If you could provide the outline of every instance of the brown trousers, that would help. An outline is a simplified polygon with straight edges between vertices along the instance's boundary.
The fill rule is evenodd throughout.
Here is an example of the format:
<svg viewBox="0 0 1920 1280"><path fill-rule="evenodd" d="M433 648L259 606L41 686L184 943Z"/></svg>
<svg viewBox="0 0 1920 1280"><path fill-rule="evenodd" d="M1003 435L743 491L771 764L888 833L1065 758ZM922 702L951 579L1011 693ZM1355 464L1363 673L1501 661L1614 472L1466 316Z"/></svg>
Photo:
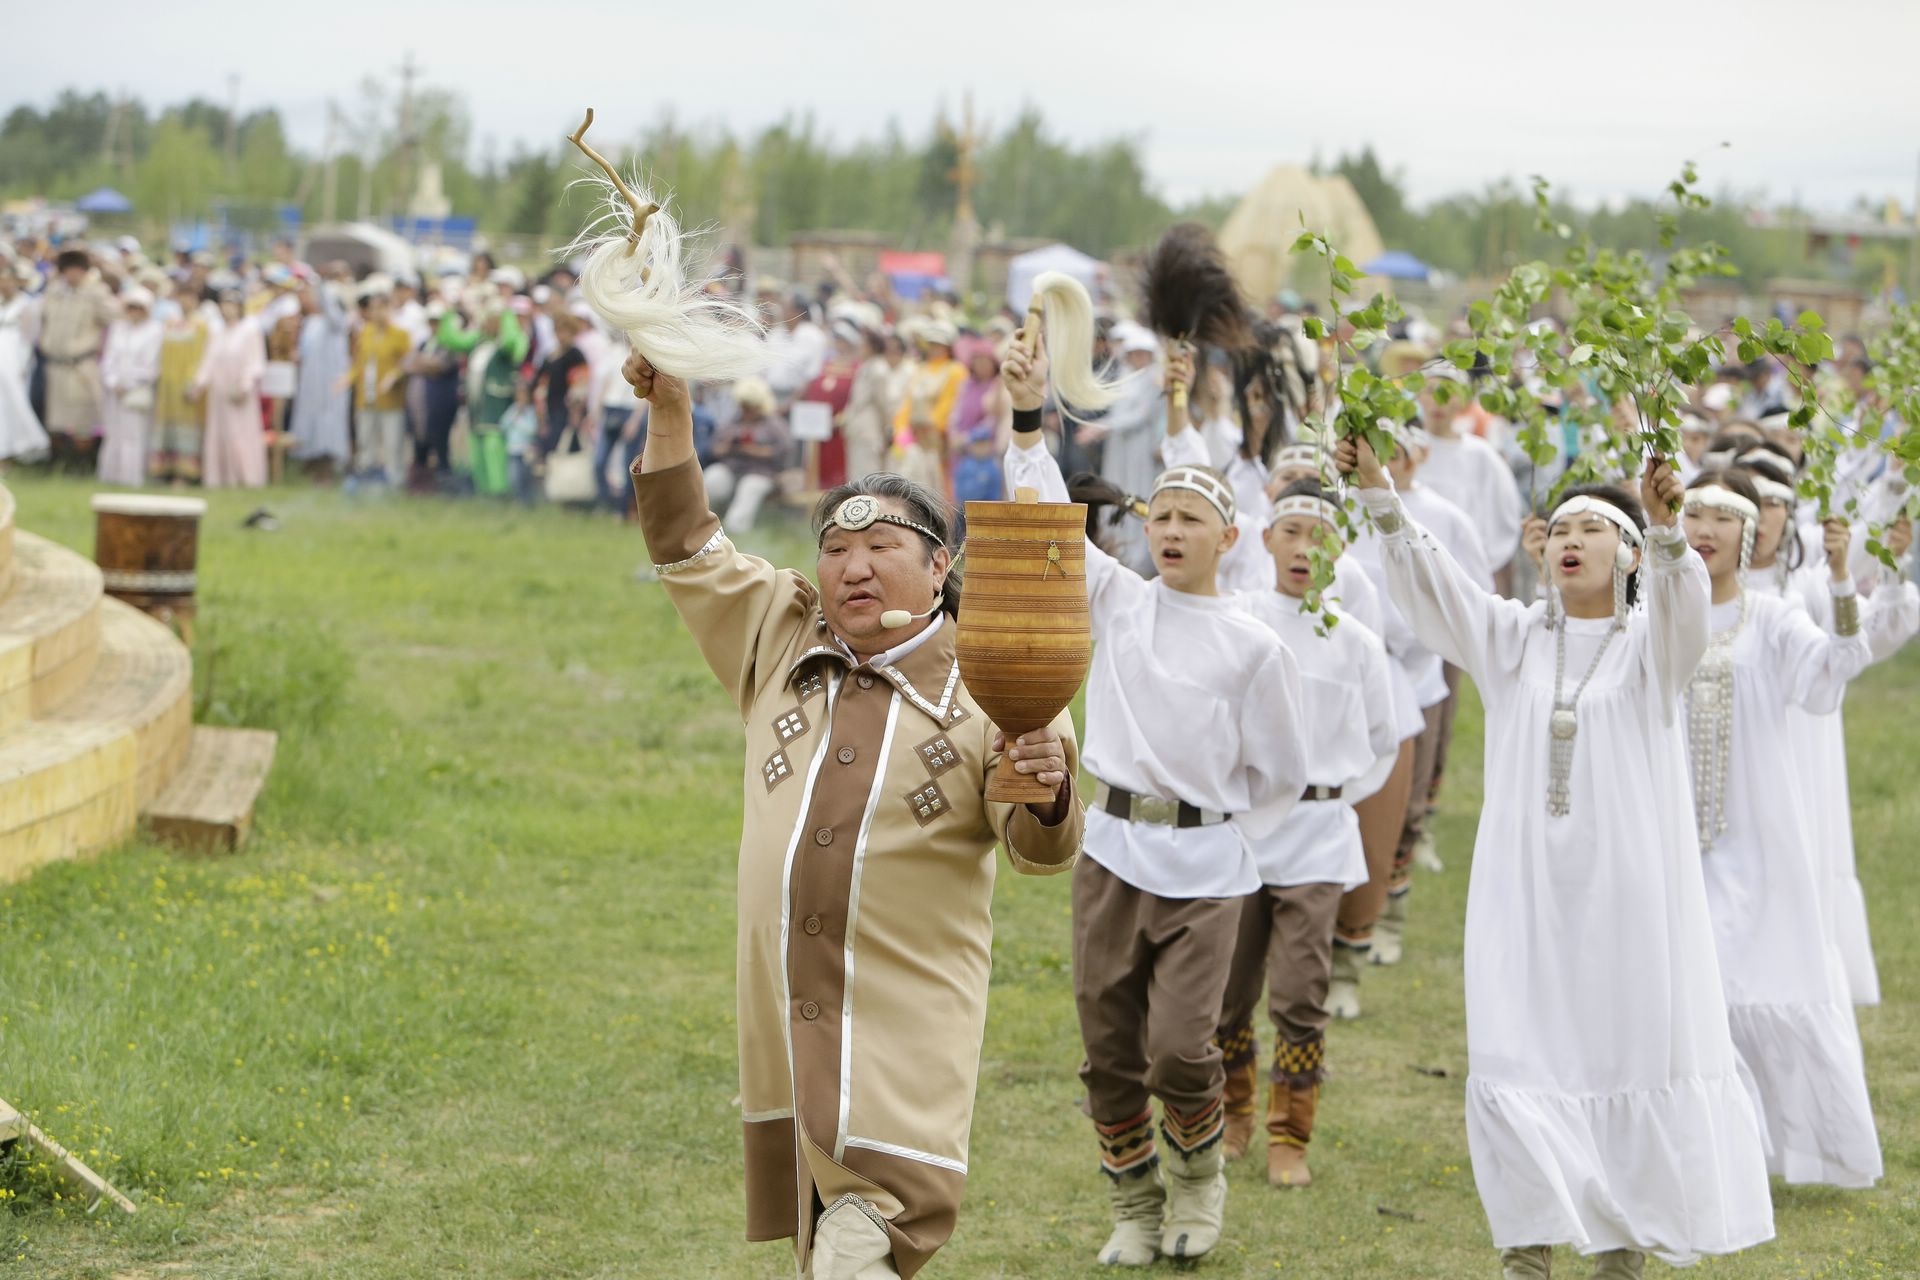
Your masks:
<svg viewBox="0 0 1920 1280"><path fill-rule="evenodd" d="M1241 898L1166 899L1134 888L1085 855L1075 865L1072 886L1074 997L1087 1057L1080 1069L1094 1122L1109 1126L1134 1119L1148 1108L1151 1096L1185 1116L1198 1115L1218 1100L1224 1081L1221 1052L1213 1042L1235 943Z"/></svg>
<svg viewBox="0 0 1920 1280"><path fill-rule="evenodd" d="M1415 762L1417 736L1401 742L1395 765L1379 791L1355 804L1369 878L1367 883L1348 892L1341 898L1336 927L1338 937L1344 942L1356 946L1368 944L1387 895L1406 814Z"/></svg>
<svg viewBox="0 0 1920 1280"><path fill-rule="evenodd" d="M1258 1059L1251 1027L1263 984L1267 987L1269 1014L1277 1037L1274 1078L1277 1083L1303 1086L1318 1080L1325 1029L1329 1020L1326 1002L1330 981L1334 924L1342 893L1338 884L1320 883L1286 887L1267 887L1242 899L1238 933L1216 1038L1223 1045L1245 1045L1245 1058Z"/></svg>

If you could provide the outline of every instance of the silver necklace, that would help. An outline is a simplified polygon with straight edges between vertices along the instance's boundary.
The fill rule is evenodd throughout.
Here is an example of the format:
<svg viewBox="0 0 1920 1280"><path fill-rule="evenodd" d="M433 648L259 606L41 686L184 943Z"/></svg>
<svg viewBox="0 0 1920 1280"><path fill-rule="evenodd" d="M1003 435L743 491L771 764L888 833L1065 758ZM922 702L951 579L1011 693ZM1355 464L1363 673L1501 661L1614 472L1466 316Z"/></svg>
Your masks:
<svg viewBox="0 0 1920 1280"><path fill-rule="evenodd" d="M1563 618L1556 628L1556 668L1553 704L1549 725L1550 733L1549 777L1547 808L1551 816L1566 816L1570 807L1569 782L1574 745L1578 730L1577 704L1612 641L1622 628L1617 616L1602 640L1587 671L1570 698L1563 698L1567 620Z"/></svg>
<svg viewBox="0 0 1920 1280"><path fill-rule="evenodd" d="M1709 852L1715 839L1727 829L1726 794L1730 765L1734 704L1734 644L1749 615L1749 595L1741 590L1739 616L1733 626L1712 636L1687 689L1688 728L1694 798L1700 852Z"/></svg>

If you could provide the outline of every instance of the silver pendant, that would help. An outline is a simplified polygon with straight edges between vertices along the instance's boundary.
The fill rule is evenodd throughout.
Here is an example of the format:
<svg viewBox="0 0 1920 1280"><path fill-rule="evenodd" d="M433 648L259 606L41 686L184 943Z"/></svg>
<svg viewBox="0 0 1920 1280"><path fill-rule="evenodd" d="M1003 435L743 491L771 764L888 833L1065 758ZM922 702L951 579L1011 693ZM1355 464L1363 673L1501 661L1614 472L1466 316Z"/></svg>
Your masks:
<svg viewBox="0 0 1920 1280"><path fill-rule="evenodd" d="M1555 740L1566 741L1574 739L1577 729L1577 716L1571 707L1556 707L1550 715L1550 734Z"/></svg>

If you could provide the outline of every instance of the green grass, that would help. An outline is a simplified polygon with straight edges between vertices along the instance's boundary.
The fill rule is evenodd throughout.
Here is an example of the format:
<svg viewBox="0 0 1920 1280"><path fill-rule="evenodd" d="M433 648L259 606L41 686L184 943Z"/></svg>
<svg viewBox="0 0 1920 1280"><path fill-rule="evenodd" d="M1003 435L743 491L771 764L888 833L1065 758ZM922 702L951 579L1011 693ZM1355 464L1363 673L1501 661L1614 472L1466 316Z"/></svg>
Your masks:
<svg viewBox="0 0 1920 1280"><path fill-rule="evenodd" d="M27 1109L142 1203L138 1216L83 1215L19 1158L0 1170L0 1274L70 1277L777 1277L791 1274L785 1246L743 1244L733 1016L733 890L740 765L736 722L657 589L628 579L644 550L633 531L564 513L424 502L356 503L297 488L266 495L284 528L262 535L238 528L259 498L215 493L202 540L203 599L195 682L201 720L275 727L282 743L251 846L237 859L191 861L140 843L0 889L0 1095ZM1197 1270L1217 1277L1475 1277L1495 1274L1464 1145L1460 926L1479 775L1479 717L1465 709L1439 838L1449 869L1419 885L1406 966L1368 974L1368 1018L1334 1029L1311 1192L1272 1193L1252 1160L1235 1169L1226 1244ZM1077 1109L1079 1044L1070 996L1066 882L1000 876L994 973L967 1202L931 1277L1084 1277L1107 1221L1090 1128ZM1920 822L1913 766L1920 654L1873 672L1850 702L1858 834L1888 1005L1861 1018L1889 1175L1872 1193L1777 1189L1779 1241L1702 1269L1721 1277L1920 1275L1920 1022L1915 1015L1920 884L1907 844ZM89 551L88 485L14 475L22 526ZM766 543L790 559L802 544L772 535Z"/></svg>

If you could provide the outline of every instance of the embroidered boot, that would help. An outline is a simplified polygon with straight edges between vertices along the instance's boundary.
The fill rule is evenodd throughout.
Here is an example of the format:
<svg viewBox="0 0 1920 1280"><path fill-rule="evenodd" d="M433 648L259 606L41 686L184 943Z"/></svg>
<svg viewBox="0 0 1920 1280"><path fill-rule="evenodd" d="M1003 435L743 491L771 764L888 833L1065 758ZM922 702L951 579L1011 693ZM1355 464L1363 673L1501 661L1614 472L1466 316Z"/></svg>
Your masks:
<svg viewBox="0 0 1920 1280"><path fill-rule="evenodd" d="M841 1196L820 1215L813 1234L811 1262L807 1274L815 1280L896 1280L899 1275L891 1256L891 1243L883 1218L876 1208L854 1193Z"/></svg>
<svg viewBox="0 0 1920 1280"><path fill-rule="evenodd" d="M1279 1081L1271 1084L1268 1126L1268 1177L1270 1185L1279 1188L1303 1188L1311 1185L1312 1180L1306 1159L1306 1149L1311 1137L1317 1105L1318 1083L1296 1087Z"/></svg>
<svg viewBox="0 0 1920 1280"><path fill-rule="evenodd" d="M1596 1256L1594 1269L1592 1273L1593 1280L1641 1280L1646 1256L1640 1251L1628 1249L1619 1249L1602 1252Z"/></svg>
<svg viewBox="0 0 1920 1280"><path fill-rule="evenodd" d="M1113 1126L1095 1125L1101 1148L1102 1170L1108 1181L1115 1223L1112 1233L1098 1251L1097 1260L1105 1266L1150 1267L1158 1255L1166 1195L1160 1175L1153 1139L1151 1111Z"/></svg>
<svg viewBox="0 0 1920 1280"><path fill-rule="evenodd" d="M1257 1053L1251 1025L1236 1031L1220 1042L1225 1058L1226 1077L1222 1101L1225 1115L1223 1133L1226 1160L1230 1162L1243 1157L1250 1145L1255 1126L1255 1105L1257 1066Z"/></svg>
<svg viewBox="0 0 1920 1280"><path fill-rule="evenodd" d="M1370 943L1355 944L1336 938L1333 944L1331 978L1326 1004L1329 1013L1337 1019L1352 1020L1361 1016L1362 1009L1359 992L1362 969L1371 948Z"/></svg>
<svg viewBox="0 0 1920 1280"><path fill-rule="evenodd" d="M1501 1250L1502 1280L1551 1280L1552 1246L1532 1246L1521 1248L1510 1248Z"/></svg>
<svg viewBox="0 0 1920 1280"><path fill-rule="evenodd" d="M1167 1202L1161 1237L1161 1252L1176 1260L1202 1257L1218 1243L1222 1230L1228 1186L1225 1174L1225 1153L1221 1138L1223 1115L1217 1102L1192 1121L1182 1121L1169 1107L1162 1133L1166 1140L1164 1168L1167 1186Z"/></svg>
<svg viewBox="0 0 1920 1280"><path fill-rule="evenodd" d="M1372 964L1382 966L1398 965L1402 959L1404 926L1406 922L1410 885L1403 885L1390 891L1374 930L1373 943L1369 958Z"/></svg>

